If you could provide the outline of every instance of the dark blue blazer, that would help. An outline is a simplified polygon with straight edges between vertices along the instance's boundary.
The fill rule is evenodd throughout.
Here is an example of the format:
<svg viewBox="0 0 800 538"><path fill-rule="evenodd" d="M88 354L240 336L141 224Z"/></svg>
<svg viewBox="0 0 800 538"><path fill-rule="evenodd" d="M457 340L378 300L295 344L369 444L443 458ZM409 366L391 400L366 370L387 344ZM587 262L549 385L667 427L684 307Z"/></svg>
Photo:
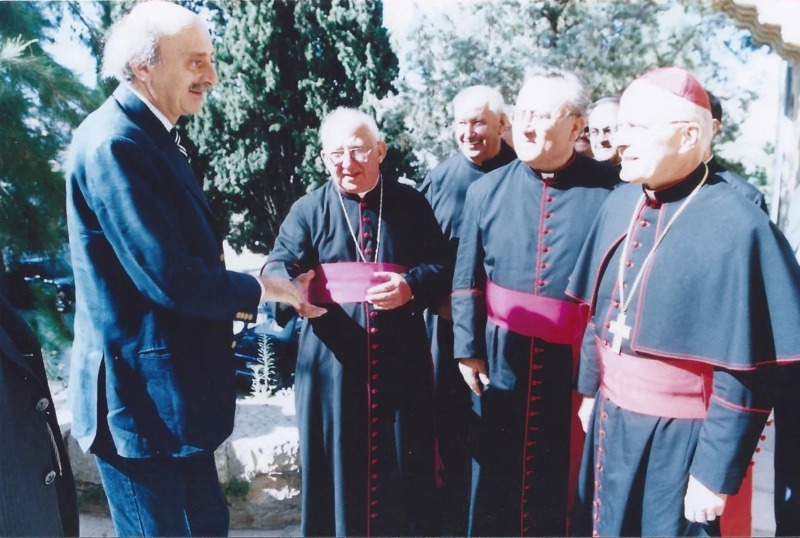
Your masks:
<svg viewBox="0 0 800 538"><path fill-rule="evenodd" d="M76 492L72 473L47 382L41 351L33 332L2 296L0 296L0 536L78 536L79 524Z"/></svg>
<svg viewBox="0 0 800 538"><path fill-rule="evenodd" d="M74 417L72 433L84 450L114 450L123 457L184 456L216 448L231 433L235 406L234 367L232 353L232 320L253 321L260 297L260 286L253 276L225 270L220 240L214 230L212 213L186 159L164 126L139 98L123 85L75 131L67 163L67 209L69 236L76 289L75 339L70 374L70 396Z"/></svg>

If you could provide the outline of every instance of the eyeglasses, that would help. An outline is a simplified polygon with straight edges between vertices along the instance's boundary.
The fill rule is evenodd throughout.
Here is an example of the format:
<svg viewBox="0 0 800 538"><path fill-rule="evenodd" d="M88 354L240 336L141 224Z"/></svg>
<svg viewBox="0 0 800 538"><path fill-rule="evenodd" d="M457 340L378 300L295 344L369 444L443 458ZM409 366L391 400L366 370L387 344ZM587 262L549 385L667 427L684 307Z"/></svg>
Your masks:
<svg viewBox="0 0 800 538"><path fill-rule="evenodd" d="M345 154L347 153L351 159L364 164L368 159L371 152L379 145L377 143L370 148L360 147L356 147L352 148L346 147L328 152L324 155L334 164L341 164L344 160Z"/></svg>
<svg viewBox="0 0 800 538"><path fill-rule="evenodd" d="M581 116L579 114L571 112L561 113L555 116L550 113L541 113L531 110L519 109L514 112L514 122L521 122L527 125L531 124L548 125L554 124L560 119L571 116L576 117Z"/></svg>

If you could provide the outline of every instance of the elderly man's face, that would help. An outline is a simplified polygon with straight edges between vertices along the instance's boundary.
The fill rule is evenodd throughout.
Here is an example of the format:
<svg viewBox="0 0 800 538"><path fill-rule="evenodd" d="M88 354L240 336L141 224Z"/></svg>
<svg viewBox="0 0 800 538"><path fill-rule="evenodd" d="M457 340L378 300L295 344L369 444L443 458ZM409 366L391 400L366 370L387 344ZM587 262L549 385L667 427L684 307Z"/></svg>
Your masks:
<svg viewBox="0 0 800 538"><path fill-rule="evenodd" d="M133 66L135 87L144 93L155 106L174 124L180 116L198 113L202 107L204 95L219 81L213 63L213 49L209 33L202 23L198 22L191 25L174 35L161 37L158 47L158 60L154 66Z"/></svg>
<svg viewBox="0 0 800 538"><path fill-rule="evenodd" d="M675 107L670 106L678 97L660 91L642 83L633 83L622 96L618 117L619 125L615 139L621 159L620 177L623 181L642 184L652 189L663 188L684 179L702 160L697 148L699 143L696 139L698 123L675 112Z"/></svg>
<svg viewBox="0 0 800 538"><path fill-rule="evenodd" d="M614 102L609 102L600 104L594 108L588 117L589 136L590 138L592 151L595 159L599 161L609 162L613 164L619 161L617 150L613 138L617 129L617 120L619 104Z"/></svg>
<svg viewBox="0 0 800 538"><path fill-rule="evenodd" d="M383 141L375 140L367 126L361 125L356 127L333 132L329 139L323 141L322 157L333 180L343 192L351 194L365 194L374 188L378 181L380 173L379 167L386 154L386 145Z"/></svg>
<svg viewBox="0 0 800 538"><path fill-rule="evenodd" d="M512 125L514 148L519 158L533 169L545 171L556 170L565 164L573 154L574 142L583 130L585 123L583 117L570 111L565 100L565 84L560 81L548 79L532 84L528 84L521 90L517 100Z"/></svg>
<svg viewBox="0 0 800 538"><path fill-rule="evenodd" d="M502 133L505 126L505 114L497 114L490 110L486 103L462 102L454 109L455 130L456 140L460 150L465 157L476 165L480 165L498 154L500 150Z"/></svg>

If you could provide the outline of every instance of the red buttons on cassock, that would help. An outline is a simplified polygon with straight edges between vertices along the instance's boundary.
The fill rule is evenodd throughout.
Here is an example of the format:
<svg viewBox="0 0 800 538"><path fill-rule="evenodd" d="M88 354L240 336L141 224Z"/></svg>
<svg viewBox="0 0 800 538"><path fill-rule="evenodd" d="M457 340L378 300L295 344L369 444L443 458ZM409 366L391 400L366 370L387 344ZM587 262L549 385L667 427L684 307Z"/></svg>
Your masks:
<svg viewBox="0 0 800 538"><path fill-rule="evenodd" d="M365 232L362 234L364 239L368 239L372 237L371 236L370 232Z"/></svg>
<svg viewBox="0 0 800 538"><path fill-rule="evenodd" d="M362 217L362 222L364 223L368 223L370 222L370 218L366 216Z"/></svg>
<svg viewBox="0 0 800 538"><path fill-rule="evenodd" d="M540 268L542 268L543 269L548 267L548 264L544 262L540 263Z"/></svg>
<svg viewBox="0 0 800 538"><path fill-rule="evenodd" d="M619 301L613 301L612 305L614 309L615 308L619 308L620 304Z"/></svg>
<svg viewBox="0 0 800 538"><path fill-rule="evenodd" d="M633 266L633 262L629 260L628 261L627 260L625 264L626 266L627 267L631 267Z"/></svg>
<svg viewBox="0 0 800 538"><path fill-rule="evenodd" d="M373 365L373 366L378 364L378 360L376 359L372 359L374 360L371 360L370 364Z"/></svg>
<svg viewBox="0 0 800 538"><path fill-rule="evenodd" d="M543 248L542 246L542 251L545 252L549 252L550 248L551 247L545 246Z"/></svg>
<svg viewBox="0 0 800 538"><path fill-rule="evenodd" d="M552 217L552 213L547 212L544 216L546 217L544 218L548 218L548 219Z"/></svg>
<svg viewBox="0 0 800 538"><path fill-rule="evenodd" d="M377 417L373 417L371 420L371 421L373 424L378 422L378 418Z"/></svg>
<svg viewBox="0 0 800 538"><path fill-rule="evenodd" d="M546 235L550 233L550 229L546 229L546 228L542 230L542 232L545 236Z"/></svg>
<svg viewBox="0 0 800 538"><path fill-rule="evenodd" d="M379 344L378 343L374 343L370 346L372 350L377 350L379 348Z"/></svg>
<svg viewBox="0 0 800 538"><path fill-rule="evenodd" d="M379 389L371 389L371 394L376 395L377 395L379 391L377 390Z"/></svg>
<svg viewBox="0 0 800 538"><path fill-rule="evenodd" d="M648 225L647 221L643 220L640 221L640 226L642 227L646 227Z"/></svg>
<svg viewBox="0 0 800 538"><path fill-rule="evenodd" d="M378 316L378 312L373 310L373 311L370 312L369 315L371 318L376 318Z"/></svg>
<svg viewBox="0 0 800 538"><path fill-rule="evenodd" d="M632 245L634 248L638 248L641 245L640 242L636 241L634 241L633 240Z"/></svg>
<svg viewBox="0 0 800 538"><path fill-rule="evenodd" d="M550 196L547 196L546 199L547 202L551 202L554 201L554 197Z"/></svg>
<svg viewBox="0 0 800 538"><path fill-rule="evenodd" d="M542 287L546 285L546 281L539 281L538 284L541 288Z"/></svg>
<svg viewBox="0 0 800 538"><path fill-rule="evenodd" d="M379 332L379 331L377 327L372 327L371 326L370 331L371 334L375 334Z"/></svg>
<svg viewBox="0 0 800 538"><path fill-rule="evenodd" d="M375 251L371 248L368 248L364 249L364 254L367 256L372 255L374 252Z"/></svg>

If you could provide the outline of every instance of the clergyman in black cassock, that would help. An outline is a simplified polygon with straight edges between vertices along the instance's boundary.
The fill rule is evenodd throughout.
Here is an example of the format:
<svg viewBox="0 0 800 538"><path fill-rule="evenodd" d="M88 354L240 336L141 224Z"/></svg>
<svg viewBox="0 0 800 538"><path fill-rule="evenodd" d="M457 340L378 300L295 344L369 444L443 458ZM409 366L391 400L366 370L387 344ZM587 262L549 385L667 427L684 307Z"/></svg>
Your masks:
<svg viewBox="0 0 800 538"><path fill-rule="evenodd" d="M436 218L449 243L450 260L454 263L457 250L463 205L468 187L486 173L509 163L517 157L513 149L502 140L502 132L508 122L503 98L498 90L478 84L461 90L453 100L454 123L456 139L460 152L447 159L427 174L420 188L433 209ZM448 294L444 304L426 311L426 323L430 339L435 379L435 417L439 453L442 463L442 485L437 492L438 509L442 522L441 532L446 535L465 536L467 531L471 469L469 444L472 409L470 391L463 381L453 354L453 327Z"/></svg>
<svg viewBox="0 0 800 538"><path fill-rule="evenodd" d="M716 535L728 495L737 492L773 403L776 362L800 360L800 274L784 238L761 210L708 170L702 158L711 133L711 117L705 89L687 71L663 67L635 80L622 96L617 140L622 158L621 179L633 183L616 188L599 213L571 279L568 294L591 305L593 316L586 330L577 387L593 407L581 469L575 527L577 535Z"/></svg>
<svg viewBox="0 0 800 538"><path fill-rule="evenodd" d="M324 120L320 130L324 159L333 180L297 201L282 225L275 246L263 270L270 275L292 277L312 267L316 275L309 289L309 301L327 307L325 315L305 322L301 332L295 381L300 447L303 510L301 528L304 535L340 536L403 535L433 535L433 498L435 471L435 447L433 425L433 375L422 311L449 290L444 237L425 198L414 188L380 176L379 165L387 151L372 117L351 109L337 109Z"/></svg>
<svg viewBox="0 0 800 538"><path fill-rule="evenodd" d="M617 180L614 168L574 153L573 143L585 125L583 114L589 98L576 76L560 70L539 68L531 71L518 95L512 126L515 150L520 158L474 182L467 192L451 296L455 339L454 356L459 360L463 376L474 392L474 408L478 416L474 451L469 535L565 535L567 531L568 494L570 480L571 438L583 434L573 422L573 345L580 341L586 317L579 305L564 295L569 275L595 214Z"/></svg>

